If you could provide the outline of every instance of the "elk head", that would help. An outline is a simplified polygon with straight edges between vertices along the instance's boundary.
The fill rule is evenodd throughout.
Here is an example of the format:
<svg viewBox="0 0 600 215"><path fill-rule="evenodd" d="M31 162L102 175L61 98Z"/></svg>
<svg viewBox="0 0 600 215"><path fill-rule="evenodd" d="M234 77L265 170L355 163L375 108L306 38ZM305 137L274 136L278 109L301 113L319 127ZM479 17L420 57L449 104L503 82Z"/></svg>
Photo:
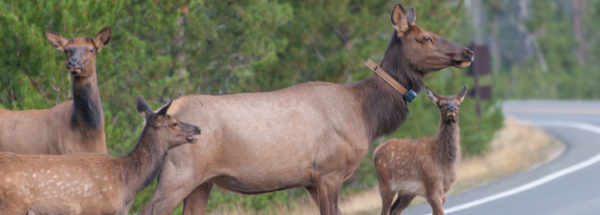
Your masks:
<svg viewBox="0 0 600 215"><path fill-rule="evenodd" d="M187 123L181 122L175 118L167 114L167 111L171 104L171 102L156 113L155 114L145 100L141 96L137 96L137 110L146 120L144 130L149 129L154 133L161 143L165 143L169 149L185 143L194 143L198 138L193 135L198 135L202 132L198 127Z"/></svg>
<svg viewBox="0 0 600 215"><path fill-rule="evenodd" d="M458 121L458 117L460 106L466 94L466 84L462 89L457 95L449 96L441 96L436 93L427 87L426 88L429 99L437 105L440 110L441 114L441 120L444 122L454 122Z"/></svg>
<svg viewBox="0 0 600 215"><path fill-rule="evenodd" d="M395 29L395 38L400 41L395 45L402 45L401 50L412 68L425 73L442 69L447 67L454 66L460 68L464 68L470 65L474 58L474 53L469 49L446 40L430 32L424 30L415 24L416 16L414 7L413 6L407 14L401 5L397 4L394 9L391 16L391 21L392 25Z"/></svg>
<svg viewBox="0 0 600 215"><path fill-rule="evenodd" d="M76 38L68 40L56 32L50 30L46 31L46 36L50 44L55 48L62 51L66 54L67 60L66 66L70 73L74 75L74 76L87 77L91 75L95 72L95 67L96 55L100 49L108 44L111 38L111 27L106 27L99 32L94 39L86 38Z"/></svg>

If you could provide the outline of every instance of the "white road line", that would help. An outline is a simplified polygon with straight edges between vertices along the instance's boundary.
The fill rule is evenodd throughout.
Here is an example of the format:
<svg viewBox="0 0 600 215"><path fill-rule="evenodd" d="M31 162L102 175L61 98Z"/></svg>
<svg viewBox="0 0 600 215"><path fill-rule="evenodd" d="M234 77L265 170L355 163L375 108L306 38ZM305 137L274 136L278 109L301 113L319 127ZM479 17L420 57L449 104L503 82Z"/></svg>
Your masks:
<svg viewBox="0 0 600 215"><path fill-rule="evenodd" d="M526 184L491 196L467 203L453 207L444 210L446 214L466 209L515 194L531 189L558 178L592 165L600 161L600 154L599 154L582 162L567 168L561 170ZM547 126L570 127L588 131L600 134L600 127L594 126L589 124L576 122L558 121L519 121L523 123L535 126Z"/></svg>

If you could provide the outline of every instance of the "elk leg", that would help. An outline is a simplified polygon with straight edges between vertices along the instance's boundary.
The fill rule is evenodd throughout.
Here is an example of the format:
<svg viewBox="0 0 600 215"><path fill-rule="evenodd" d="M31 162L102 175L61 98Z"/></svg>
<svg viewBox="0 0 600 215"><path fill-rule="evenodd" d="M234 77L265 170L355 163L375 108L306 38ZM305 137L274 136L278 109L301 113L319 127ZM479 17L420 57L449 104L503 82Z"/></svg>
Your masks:
<svg viewBox="0 0 600 215"><path fill-rule="evenodd" d="M207 209L207 205L209 197L213 183L209 182L205 182L199 186L186 197L183 202L183 215L201 214L205 214Z"/></svg>
<svg viewBox="0 0 600 215"><path fill-rule="evenodd" d="M435 215L444 215L443 206L442 201L443 201L441 196L440 196L438 192L434 192L434 194L428 196L427 199L428 202L432 208L433 212L432 214Z"/></svg>
<svg viewBox="0 0 600 215"><path fill-rule="evenodd" d="M389 215L392 207L392 202L395 195L395 194L386 184L380 183L380 187L379 188L380 194L382 201L382 210L381 215Z"/></svg>
<svg viewBox="0 0 600 215"><path fill-rule="evenodd" d="M127 215L130 209L134 202L133 200L132 200L127 203L114 214L119 215ZM78 213L73 213L76 214L80 214Z"/></svg>
<svg viewBox="0 0 600 215"><path fill-rule="evenodd" d="M311 196L311 197L313 200L317 205L318 208L319 206L319 202L317 190L316 188L312 186L309 186L305 188L307 189L307 190ZM341 213L338 207L338 214L342 214Z"/></svg>
<svg viewBox="0 0 600 215"><path fill-rule="evenodd" d="M319 203L318 203L321 215L336 215L339 213L338 200L339 194L341 187L341 177L335 176L322 176L317 181L317 190L316 188Z"/></svg>
<svg viewBox="0 0 600 215"><path fill-rule="evenodd" d="M176 208L179 203L192 191L200 184L205 181L196 181L194 168L187 166L185 167L181 166L175 167L174 163L166 159L158 178L158 183L155 192L149 201L140 212L140 214L167 214ZM188 174L176 174L180 172L185 172Z"/></svg>
<svg viewBox="0 0 600 215"><path fill-rule="evenodd" d="M312 186L309 186L305 188L307 189L307 190L311 196L311 197L313 200L317 205L317 207L319 206L319 202L317 189L316 188Z"/></svg>
<svg viewBox="0 0 600 215"><path fill-rule="evenodd" d="M398 198L394 203L391 210L391 214L396 215L400 215L402 212L404 210L409 206L412 201L416 196L414 195L402 195L398 194Z"/></svg>

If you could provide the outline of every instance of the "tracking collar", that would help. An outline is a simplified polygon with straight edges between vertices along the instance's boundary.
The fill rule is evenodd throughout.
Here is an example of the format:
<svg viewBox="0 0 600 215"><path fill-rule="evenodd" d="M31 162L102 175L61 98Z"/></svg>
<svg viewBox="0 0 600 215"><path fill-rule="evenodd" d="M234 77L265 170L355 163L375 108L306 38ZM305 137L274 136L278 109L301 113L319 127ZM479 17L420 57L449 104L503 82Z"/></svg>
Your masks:
<svg viewBox="0 0 600 215"><path fill-rule="evenodd" d="M403 95L404 100L405 100L410 103L412 101L417 97L417 94L412 90L407 90L406 88L393 78L380 67L376 64L370 59L364 64L371 69L381 77L389 84L399 92Z"/></svg>

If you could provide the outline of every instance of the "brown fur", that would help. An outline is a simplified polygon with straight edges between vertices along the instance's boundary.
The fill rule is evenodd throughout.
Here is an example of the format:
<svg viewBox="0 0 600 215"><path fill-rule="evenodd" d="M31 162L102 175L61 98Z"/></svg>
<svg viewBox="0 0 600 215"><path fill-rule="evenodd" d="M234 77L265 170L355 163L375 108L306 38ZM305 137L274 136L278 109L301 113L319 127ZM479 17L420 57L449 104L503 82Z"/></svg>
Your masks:
<svg viewBox="0 0 600 215"><path fill-rule="evenodd" d="M376 74L359 83L347 85L320 82L309 82L273 92L236 94L219 96L199 95L185 96L174 101L169 113L176 117L188 120L192 124L203 126L203 133L198 144L184 146L170 151L164 165L155 194L140 214L168 214L184 198L184 214L205 214L207 201L213 184L239 193L252 194L268 192L296 187L305 187L319 206L322 215L338 214L338 197L342 182L354 174L374 138L394 130L403 122L409 112L403 97ZM406 87L418 91L423 84L423 75L433 70L421 71L427 63L402 59L410 54L425 59L431 54L427 48L410 50L403 47L409 43L415 43L415 39L403 41L405 37L412 37L412 32L403 33L400 38L394 34L381 66ZM436 58L446 66L454 66L457 61L471 61L471 56L459 54L468 49L454 44L448 52L457 52L457 55ZM406 16L399 4L393 13L401 17Z"/></svg>
<svg viewBox="0 0 600 215"><path fill-rule="evenodd" d="M181 144L195 141L194 135L200 134L199 128L186 123L180 122L166 113L168 106L157 113L153 113L141 96L138 100L138 110L147 120L138 143L132 152L124 157L113 157L106 155L98 154L40 155L22 155L5 152L0 152L0 214L25 214L29 212L36 214L127 214L136 193L146 187L156 176L162 164L168 150Z"/></svg>
<svg viewBox="0 0 600 215"><path fill-rule="evenodd" d="M104 128L104 117L98 90L95 64L97 52L110 41L110 28L104 28L93 40L88 38L75 38L69 41L54 31L47 31L46 36L51 45L58 50L65 51L67 58L67 67L72 75L72 88L74 100L62 102L49 109L15 111L0 109L0 118L4 119L0 122L0 151L6 151L23 154L64 154L78 152L90 152L107 153Z"/></svg>
<svg viewBox="0 0 600 215"><path fill-rule="evenodd" d="M380 145L374 152L374 160L379 181L382 201L382 215L394 214L398 215L407 207L415 196L419 195L425 197L433 208L433 215L444 215L442 206L445 201L447 192L456 179L455 170L456 161L460 158L460 152L458 118L460 104L466 93L466 86L455 96L442 97L427 89L430 98L440 109L441 116L438 134L434 137L426 137L420 140L398 139L392 139ZM397 199L392 206L392 200L397 193Z"/></svg>

